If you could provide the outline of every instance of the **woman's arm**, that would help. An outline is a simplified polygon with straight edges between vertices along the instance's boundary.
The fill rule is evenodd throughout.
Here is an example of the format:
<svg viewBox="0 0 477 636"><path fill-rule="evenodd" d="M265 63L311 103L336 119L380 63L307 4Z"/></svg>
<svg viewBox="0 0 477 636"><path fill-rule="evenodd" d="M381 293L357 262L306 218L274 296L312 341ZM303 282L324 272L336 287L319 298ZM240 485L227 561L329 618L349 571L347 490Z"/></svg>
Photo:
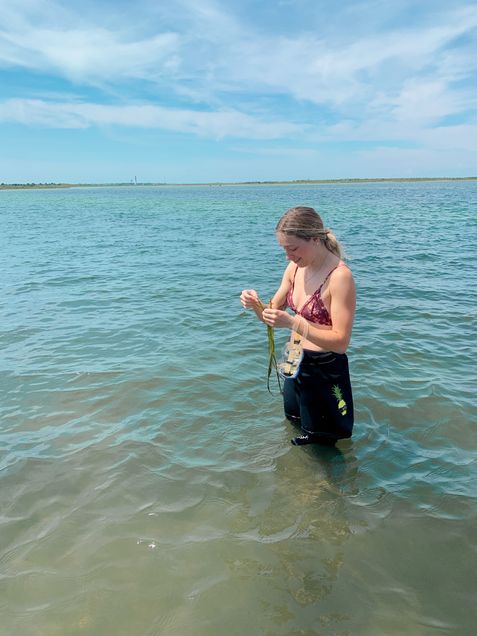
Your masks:
<svg viewBox="0 0 477 636"><path fill-rule="evenodd" d="M245 309L252 308L257 316L259 320L263 321L263 317L262 313L265 307L270 307L268 303L266 304L261 301L256 291L252 289L248 290L243 290L240 297L241 304ZM289 263L283 275L280 286L272 298L271 303L271 307L279 307L284 309L286 306L286 297L291 284L291 277L290 275L293 268L292 263Z"/></svg>
<svg viewBox="0 0 477 636"><path fill-rule="evenodd" d="M306 337L306 339L322 349L339 353L345 353L350 340L356 304L356 292L354 280L350 270L346 267L340 267L332 274L329 284L329 289L331 298L330 315L332 324L331 328L314 324L301 317L292 316L286 312L274 309L265 309L263 313L263 320L268 326L287 328L298 332Z"/></svg>
<svg viewBox="0 0 477 636"><path fill-rule="evenodd" d="M285 309L287 305L287 298L288 292L291 286L292 280L292 273L294 269L294 265L291 261L287 266L284 272L280 286L277 291L274 295L271 300L271 306L277 308L281 309Z"/></svg>

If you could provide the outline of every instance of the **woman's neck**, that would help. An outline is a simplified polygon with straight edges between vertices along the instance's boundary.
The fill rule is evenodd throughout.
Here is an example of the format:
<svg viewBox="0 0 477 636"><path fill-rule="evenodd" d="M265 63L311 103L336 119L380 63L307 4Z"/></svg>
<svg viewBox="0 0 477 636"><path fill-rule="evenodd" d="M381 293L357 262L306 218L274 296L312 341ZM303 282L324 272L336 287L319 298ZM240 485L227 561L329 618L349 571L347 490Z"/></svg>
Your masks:
<svg viewBox="0 0 477 636"><path fill-rule="evenodd" d="M317 273L323 269L328 260L332 253L323 246L317 250L317 254L311 263L305 267L306 272L313 275Z"/></svg>

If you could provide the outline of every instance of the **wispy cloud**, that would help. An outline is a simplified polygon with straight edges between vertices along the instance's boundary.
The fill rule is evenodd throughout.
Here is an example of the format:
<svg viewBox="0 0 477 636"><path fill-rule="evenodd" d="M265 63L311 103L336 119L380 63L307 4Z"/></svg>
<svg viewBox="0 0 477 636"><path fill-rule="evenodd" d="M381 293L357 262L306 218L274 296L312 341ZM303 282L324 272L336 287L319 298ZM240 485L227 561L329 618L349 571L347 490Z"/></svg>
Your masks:
<svg viewBox="0 0 477 636"><path fill-rule="evenodd" d="M477 55L477 6L464 0L418 5L402 0L384 8L370 0L358 0L335 6L301 0L299 13L288 2L260 4L251 13L247 3L239 6L228 0L169 0L165 4L143 0L130 4L101 0L67 3L60 0L3 0L0 16L0 69L27 74L23 90L16 93L4 84L0 106L0 121L66 129L110 126L160 129L209 139L282 140L304 161L321 144L356 142L372 143L381 148L405 144L435 149L442 139L442 148L468 147L477 121ZM272 145L255 149L258 156L280 157L283 150ZM30 77L45 79L43 92L39 80L28 90ZM293 26L285 21L293 16Z"/></svg>
<svg viewBox="0 0 477 636"><path fill-rule="evenodd" d="M459 53L446 48L460 38L473 33L477 26L477 8L472 6L450 9L415 26L382 29L380 33L366 33L355 36L348 30L345 44L342 37L335 41L310 29L294 36L254 30L252 21L243 22L217 4L209 1L193 2L177 0L168 4L170 12L176 4L178 17L175 29L168 28L170 24L158 10L150 16L154 26L148 35L132 30L127 21L112 28L92 22L70 10L58 10L56 20L50 24L55 5L45 2L27 4L49 8L41 19L38 11L26 12L20 3L6 2L5 23L0 40L0 64L57 72L74 81L113 84L129 77L154 82L168 80L171 92L196 92L198 97L227 100L227 96L239 93L275 93L318 104L346 105L358 101L362 106L383 87L390 95L400 92L410 76L428 73L449 83L475 69L475 56L460 55L458 75L447 72Z"/></svg>
<svg viewBox="0 0 477 636"><path fill-rule="evenodd" d="M187 109L169 108L151 105L126 105L122 106L75 102L65 103L23 99L11 99L0 103L0 121L4 121L59 128L85 128L95 125L99 126L114 125L144 128L155 128L184 133L188 133L220 139L226 137L258 139L275 139L304 133L304 127L290 123L277 121L262 121L237 111L200 111Z"/></svg>
<svg viewBox="0 0 477 636"><path fill-rule="evenodd" d="M458 38L471 35L477 27L477 8L472 8L450 10L427 24L413 27L384 30L378 34L366 34L356 39L350 32L347 44L330 41L305 31L299 38L272 34L263 38L241 31L238 43L231 47L222 46L219 65L210 81L217 79L219 87L230 91L244 89L286 95L298 100L332 107L337 114L354 112L358 118L366 113L371 102L385 94L390 112L405 100L407 87L436 80L448 92L454 94L457 90L454 85L457 79L469 77L475 70L475 55L460 56L458 75L448 73L453 52L447 48L453 46ZM224 40L229 40L229 34L224 34Z"/></svg>
<svg viewBox="0 0 477 636"><path fill-rule="evenodd" d="M34 23L31 19L11 9L7 14L12 20L5 25L0 33L0 65L13 68L17 67L61 75L76 82L97 83L101 81L107 83L114 83L126 78L148 79L159 78L163 74L174 72L178 65L179 35L173 32L160 32L150 37L134 38L128 35L127 31L114 31L95 25L74 28L68 25L48 26Z"/></svg>

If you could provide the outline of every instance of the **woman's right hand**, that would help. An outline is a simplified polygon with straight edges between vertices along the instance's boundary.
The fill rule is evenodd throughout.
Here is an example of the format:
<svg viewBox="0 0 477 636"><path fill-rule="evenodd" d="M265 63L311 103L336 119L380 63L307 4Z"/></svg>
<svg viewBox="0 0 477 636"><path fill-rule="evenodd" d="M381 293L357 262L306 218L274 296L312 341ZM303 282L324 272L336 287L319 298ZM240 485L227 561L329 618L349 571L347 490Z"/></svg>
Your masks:
<svg viewBox="0 0 477 636"><path fill-rule="evenodd" d="M240 298L240 302L245 309L253 308L259 308L261 303L256 291L252 289L247 289L242 291Z"/></svg>

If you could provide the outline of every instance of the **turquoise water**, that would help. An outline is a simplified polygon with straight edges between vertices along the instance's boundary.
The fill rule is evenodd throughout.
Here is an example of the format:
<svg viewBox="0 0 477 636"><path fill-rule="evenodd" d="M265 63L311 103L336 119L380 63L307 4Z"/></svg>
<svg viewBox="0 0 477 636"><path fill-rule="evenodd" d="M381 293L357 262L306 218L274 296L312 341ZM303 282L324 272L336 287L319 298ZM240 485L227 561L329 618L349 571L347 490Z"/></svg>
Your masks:
<svg viewBox="0 0 477 636"><path fill-rule="evenodd" d="M102 635L129 636L318 635L410 636L475 633L476 477L476 227L477 182L297 186L102 188L0 192L2 295L0 301L0 590L1 634L29 636ZM347 249L358 286L358 310L349 354L356 409L355 434L335 450L290 446L295 430L282 416L280 396L266 391L267 351L265 329L239 307L240 289L254 286L265 299L277 288L285 262L272 228L284 209L299 203L317 206Z"/></svg>

